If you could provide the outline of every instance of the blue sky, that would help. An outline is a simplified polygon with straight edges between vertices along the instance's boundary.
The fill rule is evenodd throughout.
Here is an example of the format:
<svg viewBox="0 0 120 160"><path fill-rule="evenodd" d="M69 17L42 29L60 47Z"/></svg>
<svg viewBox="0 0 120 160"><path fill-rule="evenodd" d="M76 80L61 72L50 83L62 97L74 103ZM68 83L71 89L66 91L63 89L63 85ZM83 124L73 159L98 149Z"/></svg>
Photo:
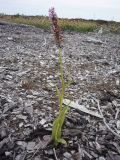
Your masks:
<svg viewBox="0 0 120 160"><path fill-rule="evenodd" d="M28 15L48 15L48 9L53 6L55 7L56 11L58 16L62 18L76 18L95 19L114 20L119 21L120 23L120 0L77 0L0 0L0 13L12 14L16 14L18 13Z"/></svg>

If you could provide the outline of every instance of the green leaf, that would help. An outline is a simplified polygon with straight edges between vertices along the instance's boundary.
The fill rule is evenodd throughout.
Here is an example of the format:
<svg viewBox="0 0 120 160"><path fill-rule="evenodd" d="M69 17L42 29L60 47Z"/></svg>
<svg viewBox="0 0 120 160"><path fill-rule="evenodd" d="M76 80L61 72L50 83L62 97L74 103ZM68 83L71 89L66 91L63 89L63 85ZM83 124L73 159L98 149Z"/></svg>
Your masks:
<svg viewBox="0 0 120 160"><path fill-rule="evenodd" d="M57 141L58 137L58 132L60 124L59 123L59 117L58 117L54 120L52 130L52 139L55 143Z"/></svg>
<svg viewBox="0 0 120 160"><path fill-rule="evenodd" d="M66 85L65 83L65 88L67 88L74 83L76 82L72 81L69 81Z"/></svg>
<svg viewBox="0 0 120 160"><path fill-rule="evenodd" d="M60 126L61 128L63 124L65 119L65 115L68 111L69 108L68 107L64 107L62 111L59 115L59 120Z"/></svg>
<svg viewBox="0 0 120 160"><path fill-rule="evenodd" d="M64 144L68 144L67 143L64 139L60 138L59 140L58 138L58 143Z"/></svg>
<svg viewBox="0 0 120 160"><path fill-rule="evenodd" d="M56 89L57 95L59 98L61 96L60 91L56 85Z"/></svg>
<svg viewBox="0 0 120 160"><path fill-rule="evenodd" d="M64 122L65 118L65 114L67 113L68 109L68 107L64 107L62 111L59 113L58 117L54 120L53 124L52 133L52 140L53 140L55 145L57 145L59 143L66 144L65 141L66 140L61 139L61 132L62 126Z"/></svg>

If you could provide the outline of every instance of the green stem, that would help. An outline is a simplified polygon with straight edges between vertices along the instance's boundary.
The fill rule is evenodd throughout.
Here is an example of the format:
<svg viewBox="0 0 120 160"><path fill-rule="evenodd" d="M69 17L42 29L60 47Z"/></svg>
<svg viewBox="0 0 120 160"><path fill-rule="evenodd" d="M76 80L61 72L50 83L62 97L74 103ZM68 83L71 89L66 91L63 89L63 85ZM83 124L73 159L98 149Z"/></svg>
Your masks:
<svg viewBox="0 0 120 160"><path fill-rule="evenodd" d="M65 89L65 83L63 73L63 68L62 59L62 55L60 49L59 50L59 55L60 69L60 77L61 83L61 87L60 100L59 98L60 104L60 113L62 110L62 106L64 97Z"/></svg>

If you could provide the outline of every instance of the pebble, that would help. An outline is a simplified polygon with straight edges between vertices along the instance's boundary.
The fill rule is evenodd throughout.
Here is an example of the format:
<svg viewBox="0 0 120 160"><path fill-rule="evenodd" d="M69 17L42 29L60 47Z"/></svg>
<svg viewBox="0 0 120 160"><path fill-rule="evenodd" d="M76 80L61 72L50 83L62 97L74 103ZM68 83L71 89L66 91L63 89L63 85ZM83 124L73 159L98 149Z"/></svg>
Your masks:
<svg viewBox="0 0 120 160"><path fill-rule="evenodd" d="M72 155L70 153L66 152L62 155L64 155L64 157L68 159L72 157Z"/></svg>
<svg viewBox="0 0 120 160"><path fill-rule="evenodd" d="M10 41L12 41L14 39L11 37L6 38Z"/></svg>
<svg viewBox="0 0 120 160"><path fill-rule="evenodd" d="M45 154L51 155L55 154L53 152L53 149L48 149L50 150L45 150Z"/></svg>
<svg viewBox="0 0 120 160"><path fill-rule="evenodd" d="M25 124L22 122L20 123L19 124L19 128L20 128Z"/></svg>
<svg viewBox="0 0 120 160"><path fill-rule="evenodd" d="M39 123L42 125L44 125L46 123L46 119L42 119Z"/></svg>
<svg viewBox="0 0 120 160"><path fill-rule="evenodd" d="M33 151L36 144L35 142L28 142L27 147L28 152L29 151Z"/></svg>
<svg viewBox="0 0 120 160"><path fill-rule="evenodd" d="M99 157L98 160L107 160L103 157Z"/></svg>
<svg viewBox="0 0 120 160"><path fill-rule="evenodd" d="M16 115L17 118L25 120L27 119L27 116L21 115Z"/></svg>
<svg viewBox="0 0 120 160"><path fill-rule="evenodd" d="M27 95L26 97L30 99L32 99L37 98L33 95Z"/></svg>
<svg viewBox="0 0 120 160"><path fill-rule="evenodd" d="M34 160L43 160L41 158L37 157L35 157Z"/></svg>
<svg viewBox="0 0 120 160"><path fill-rule="evenodd" d="M23 147L24 148L26 148L27 147L27 143L23 141L17 141L16 144Z"/></svg>
<svg viewBox="0 0 120 160"><path fill-rule="evenodd" d="M40 94L40 92L34 91L32 91L33 96L39 96Z"/></svg>
<svg viewBox="0 0 120 160"><path fill-rule="evenodd" d="M7 75L6 78L6 80L11 80L13 77L11 75Z"/></svg>
<svg viewBox="0 0 120 160"><path fill-rule="evenodd" d="M120 130L120 120L117 120L117 129Z"/></svg>
<svg viewBox="0 0 120 160"><path fill-rule="evenodd" d="M10 156L11 154L11 152L7 151L5 153L6 156Z"/></svg>
<svg viewBox="0 0 120 160"><path fill-rule="evenodd" d="M2 139L6 137L7 136L7 132L6 128L2 127L4 128L0 128L0 138L2 138Z"/></svg>
<svg viewBox="0 0 120 160"><path fill-rule="evenodd" d="M16 156L15 159L16 160L21 160L21 154L20 154Z"/></svg>
<svg viewBox="0 0 120 160"><path fill-rule="evenodd" d="M25 111L33 117L33 106L27 106L26 108L25 106Z"/></svg>

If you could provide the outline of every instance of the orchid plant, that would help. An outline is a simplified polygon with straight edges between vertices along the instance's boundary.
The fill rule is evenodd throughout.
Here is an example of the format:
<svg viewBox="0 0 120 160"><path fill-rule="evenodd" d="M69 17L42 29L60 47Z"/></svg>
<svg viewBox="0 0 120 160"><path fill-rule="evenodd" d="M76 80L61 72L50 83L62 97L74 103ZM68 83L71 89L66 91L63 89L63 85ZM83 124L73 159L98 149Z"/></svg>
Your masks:
<svg viewBox="0 0 120 160"><path fill-rule="evenodd" d="M59 77L61 82L61 86L60 90L56 85L56 89L59 102L59 112L58 117L54 120L53 124L52 133L52 139L53 143L57 146L59 143L66 144L66 141L65 140L61 138L61 132L62 128L65 118L65 116L69 109L67 106L63 106L63 102L65 91L67 85L65 83L63 72L62 55L60 48L61 44L61 43L63 40L63 35L62 37L61 33L58 23L57 15L55 11L54 7L53 7L49 9L49 18L52 24L52 30L54 35L55 41L58 47L59 47L58 51L59 55L60 71L60 77Z"/></svg>

